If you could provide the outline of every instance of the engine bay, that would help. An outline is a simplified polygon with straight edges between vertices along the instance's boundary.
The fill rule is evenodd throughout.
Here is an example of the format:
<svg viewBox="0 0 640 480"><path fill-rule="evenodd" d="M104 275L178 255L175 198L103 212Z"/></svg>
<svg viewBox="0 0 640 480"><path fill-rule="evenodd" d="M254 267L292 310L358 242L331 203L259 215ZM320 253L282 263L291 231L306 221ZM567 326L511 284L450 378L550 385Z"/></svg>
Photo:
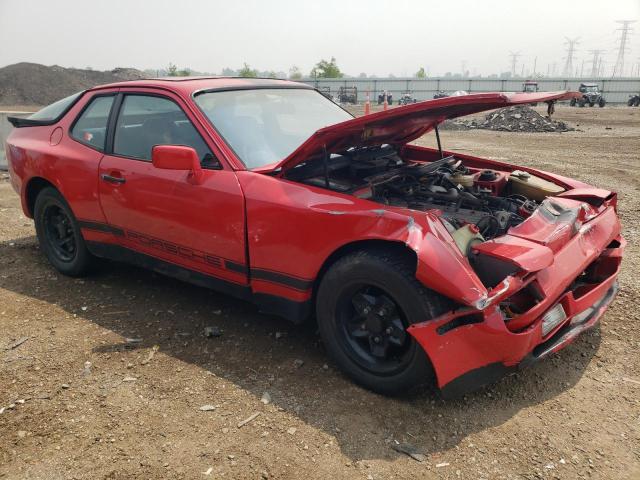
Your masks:
<svg viewBox="0 0 640 480"><path fill-rule="evenodd" d="M293 180L366 199L385 205L423 211L438 210L440 216L463 253L467 253L473 243L482 242L505 234L510 228L523 222L535 211L546 197L562 192L564 188L527 172L517 170L510 172L487 169L470 168L453 155L427 163L403 160L393 146L385 145L380 147L351 149L343 153L327 155L322 159L313 160L299 166L288 173L287 177Z"/></svg>

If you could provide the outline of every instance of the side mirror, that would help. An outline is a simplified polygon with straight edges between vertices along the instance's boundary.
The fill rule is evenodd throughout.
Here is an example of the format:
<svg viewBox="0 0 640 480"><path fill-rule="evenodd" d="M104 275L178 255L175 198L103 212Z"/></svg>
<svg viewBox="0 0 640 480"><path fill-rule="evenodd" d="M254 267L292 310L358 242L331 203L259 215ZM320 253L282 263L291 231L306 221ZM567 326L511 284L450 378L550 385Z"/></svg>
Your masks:
<svg viewBox="0 0 640 480"><path fill-rule="evenodd" d="M191 183L197 184L201 183L203 173L198 155L195 149L191 147L179 145L155 145L152 149L152 163L155 168L173 170L186 170L190 172L188 178Z"/></svg>

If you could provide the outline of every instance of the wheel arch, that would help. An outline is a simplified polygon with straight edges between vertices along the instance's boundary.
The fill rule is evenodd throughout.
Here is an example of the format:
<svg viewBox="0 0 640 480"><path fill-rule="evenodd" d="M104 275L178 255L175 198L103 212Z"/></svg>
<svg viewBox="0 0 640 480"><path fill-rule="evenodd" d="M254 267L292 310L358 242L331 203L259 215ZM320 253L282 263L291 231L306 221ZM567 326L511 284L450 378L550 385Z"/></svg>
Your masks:
<svg viewBox="0 0 640 480"><path fill-rule="evenodd" d="M27 182L24 192L24 207L25 213L29 218L33 218L36 199L42 190L48 187L52 187L62 194L55 184L42 177L34 176Z"/></svg>
<svg viewBox="0 0 640 480"><path fill-rule="evenodd" d="M315 296L325 274L330 269L332 265L345 256L358 251L393 251L399 253L407 258L413 265L416 270L418 260L417 253L403 242L393 240L377 239L364 239L350 242L339 247L330 254L324 261L314 281L313 290L313 298L315 303Z"/></svg>

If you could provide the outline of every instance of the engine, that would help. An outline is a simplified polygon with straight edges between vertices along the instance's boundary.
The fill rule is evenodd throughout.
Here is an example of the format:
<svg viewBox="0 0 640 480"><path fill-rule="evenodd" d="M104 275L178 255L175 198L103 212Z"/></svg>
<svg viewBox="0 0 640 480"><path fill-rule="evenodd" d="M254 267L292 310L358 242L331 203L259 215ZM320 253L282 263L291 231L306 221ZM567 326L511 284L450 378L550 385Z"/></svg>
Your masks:
<svg viewBox="0 0 640 480"><path fill-rule="evenodd" d="M467 224L474 224L484 239L490 239L504 234L509 228L523 222L537 207L538 203L521 195L499 196L506 186L506 175L490 170L471 172L460 161L451 157L438 162L438 166L434 169L432 165L407 167L390 175L375 175L365 178L370 188L355 194L363 198L367 198L386 205L409 208L417 210L440 210L444 218L455 230Z"/></svg>
<svg viewBox="0 0 640 480"><path fill-rule="evenodd" d="M354 149L341 154L328 155L323 159L317 159L295 169L288 177L310 184L349 194L386 205L424 211L436 209L459 246L467 241L458 242L457 236L464 230L466 238L484 241L505 234L509 228L521 223L536 210L543 199L563 188L525 172L508 172L467 168L462 161L452 156L427 163L404 161L390 145L382 147Z"/></svg>

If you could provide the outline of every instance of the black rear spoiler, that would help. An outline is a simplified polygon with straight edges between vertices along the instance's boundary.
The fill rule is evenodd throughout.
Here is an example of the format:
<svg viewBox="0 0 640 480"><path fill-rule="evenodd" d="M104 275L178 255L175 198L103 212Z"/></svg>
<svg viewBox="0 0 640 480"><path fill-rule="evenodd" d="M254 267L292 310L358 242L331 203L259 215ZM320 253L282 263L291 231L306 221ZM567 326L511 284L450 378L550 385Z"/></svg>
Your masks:
<svg viewBox="0 0 640 480"><path fill-rule="evenodd" d="M27 118L13 117L7 117L7 120L16 128L26 127L43 126L51 125L57 122L56 121L46 120L36 120Z"/></svg>

